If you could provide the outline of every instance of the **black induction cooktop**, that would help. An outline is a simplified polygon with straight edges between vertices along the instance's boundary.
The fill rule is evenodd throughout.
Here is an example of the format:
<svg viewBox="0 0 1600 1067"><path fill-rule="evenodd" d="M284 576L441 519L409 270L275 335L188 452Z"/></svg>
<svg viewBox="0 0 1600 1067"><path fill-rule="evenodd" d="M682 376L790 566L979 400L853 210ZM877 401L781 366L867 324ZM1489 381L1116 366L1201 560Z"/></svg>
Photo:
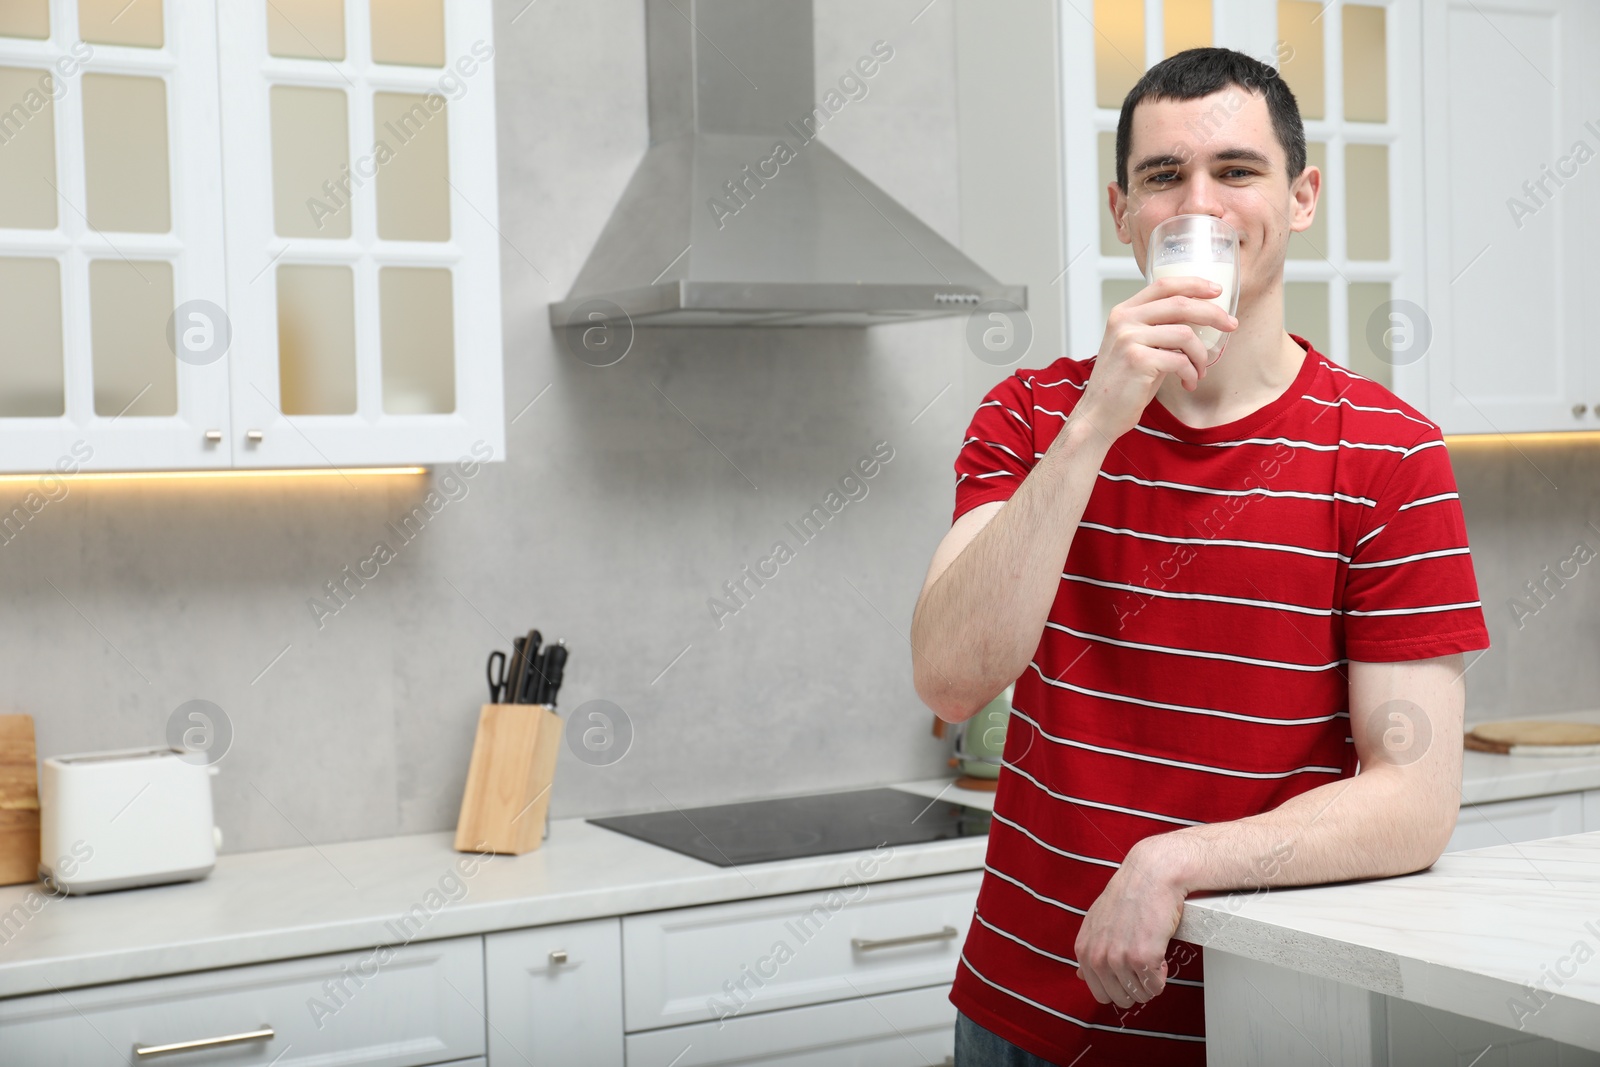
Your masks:
<svg viewBox="0 0 1600 1067"><path fill-rule="evenodd" d="M988 834L991 814L988 810L884 787L587 819L591 823L723 867Z"/></svg>

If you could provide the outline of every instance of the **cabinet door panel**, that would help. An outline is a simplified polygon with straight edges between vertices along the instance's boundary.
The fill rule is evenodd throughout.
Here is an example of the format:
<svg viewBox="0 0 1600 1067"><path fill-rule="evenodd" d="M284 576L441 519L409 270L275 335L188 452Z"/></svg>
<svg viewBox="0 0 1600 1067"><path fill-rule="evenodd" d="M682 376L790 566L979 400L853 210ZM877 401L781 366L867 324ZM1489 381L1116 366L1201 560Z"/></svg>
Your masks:
<svg viewBox="0 0 1600 1067"><path fill-rule="evenodd" d="M956 1008L949 1000L948 985L757 1014L720 1023L716 1021L628 1034L627 1055L630 1064L671 1064L675 1067L890 1067L920 1067L953 1063Z"/></svg>
<svg viewBox="0 0 1600 1067"><path fill-rule="evenodd" d="M295 1067L421 1067L484 1054L483 939L473 936L404 945L381 957L371 949L0 1000L0 1062L17 1067L124 1065L135 1061L134 1048L228 1037L239 1038L214 1051L176 1051L139 1057L139 1061Z"/></svg>
<svg viewBox="0 0 1600 1067"><path fill-rule="evenodd" d="M236 342L231 371L234 462L239 467L327 467L449 463L467 457L501 459L504 449L492 22L489 4L389 5L349 0L343 20L307 32L333 50L314 60L268 0L237 0L221 6L220 31L223 106L229 127L262 133L224 139L224 173L228 188L228 280ZM318 272L339 277L339 292L306 290L305 278Z"/></svg>
<svg viewBox="0 0 1600 1067"><path fill-rule="evenodd" d="M0 296L0 309L20 357L0 372L0 471L146 470L226 467L233 461L228 438L229 363L219 339L226 338L221 169L216 149L220 127L213 0L165 0L111 23L94 4L80 26L78 3L57 5L42 40L0 36L0 110L7 109L0 180L0 279L19 285Z"/></svg>
<svg viewBox="0 0 1600 1067"><path fill-rule="evenodd" d="M982 872L960 873L879 883L857 883L835 889L626 916L623 920L627 1029L631 1031L911 988L952 982L962 942L974 912Z"/></svg>
<svg viewBox="0 0 1600 1067"><path fill-rule="evenodd" d="M1583 796L1577 792L1547 796L1461 806L1456 828L1444 851L1450 852L1584 832Z"/></svg>
<svg viewBox="0 0 1600 1067"><path fill-rule="evenodd" d="M620 919L608 919L489 934L485 939L490 1059L495 1063L553 1067L582 1064L586 1067L623 1067L623 1000Z"/></svg>
<svg viewBox="0 0 1600 1067"><path fill-rule="evenodd" d="M1598 138L1585 121L1596 101L1596 69L1584 52L1595 31L1596 11L1588 0L1506 0L1488 16L1469 0L1428 0L1422 67L1430 72L1424 85L1429 276L1427 313L1432 330L1429 364L1430 415L1449 433L1504 433L1597 428L1585 366L1593 360L1585 312L1598 274L1586 245L1594 230L1596 177L1586 165ZM1574 156L1578 141L1589 147Z"/></svg>

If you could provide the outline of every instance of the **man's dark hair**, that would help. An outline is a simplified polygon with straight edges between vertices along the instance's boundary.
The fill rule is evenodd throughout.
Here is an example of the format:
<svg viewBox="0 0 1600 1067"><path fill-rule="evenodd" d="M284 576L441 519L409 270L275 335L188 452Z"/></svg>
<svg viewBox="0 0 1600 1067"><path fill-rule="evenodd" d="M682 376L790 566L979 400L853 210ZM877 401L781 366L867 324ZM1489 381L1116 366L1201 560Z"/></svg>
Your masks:
<svg viewBox="0 0 1600 1067"><path fill-rule="evenodd" d="M1275 69L1243 53L1226 48L1202 47L1185 50L1165 59L1148 69L1122 103L1116 138L1116 181L1125 194L1128 189L1128 164L1134 108L1143 100L1190 100L1209 96L1231 85L1264 96L1274 131L1285 152L1288 181L1292 182L1306 166L1305 134L1301 116L1293 93Z"/></svg>

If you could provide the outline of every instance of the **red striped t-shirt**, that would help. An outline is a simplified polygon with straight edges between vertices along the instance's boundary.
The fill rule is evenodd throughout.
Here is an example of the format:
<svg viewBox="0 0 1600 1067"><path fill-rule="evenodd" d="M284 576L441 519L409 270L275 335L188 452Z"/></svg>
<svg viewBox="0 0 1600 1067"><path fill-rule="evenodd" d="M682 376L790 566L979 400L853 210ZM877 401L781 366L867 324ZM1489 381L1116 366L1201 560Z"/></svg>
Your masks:
<svg viewBox="0 0 1600 1067"><path fill-rule="evenodd" d="M1307 353L1292 385L1276 400L1235 422L1198 430L1179 421L1156 399L1108 452L1074 537L1038 649L1015 686L978 904L963 947L950 1000L974 1021L1030 1052L1064 1064L1203 1065L1205 1057L1200 947L1175 939L1168 945L1168 983L1160 996L1126 1010L1098 1003L1077 973L1074 946L1081 921L1135 841L1189 825L1235 820L1272 809L1301 792L1356 773L1345 667L1349 661L1402 661L1489 647L1452 470L1439 427L1377 383L1332 364L1301 337L1290 335ZM1094 362L1062 359L1041 370L1018 370L995 386L977 410L956 461L955 518L983 502L1008 499L1052 443L1087 382Z"/></svg>

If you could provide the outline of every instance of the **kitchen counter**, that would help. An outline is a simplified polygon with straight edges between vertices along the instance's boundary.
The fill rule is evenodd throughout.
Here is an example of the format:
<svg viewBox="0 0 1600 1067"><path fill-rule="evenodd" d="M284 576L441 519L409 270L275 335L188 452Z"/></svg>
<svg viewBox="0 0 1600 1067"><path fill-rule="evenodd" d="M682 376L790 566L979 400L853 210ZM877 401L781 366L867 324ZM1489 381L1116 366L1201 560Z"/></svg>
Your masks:
<svg viewBox="0 0 1600 1067"><path fill-rule="evenodd" d="M449 832L223 855L204 881L53 899L34 884L0 887L0 997L392 944L403 940L387 925L418 906L427 917L415 939L433 939L834 887L849 882L873 882L982 868L986 835L897 847L870 872L862 868L873 852L844 853L722 868L574 819L551 820L548 840L526 855L482 857L456 852ZM955 789L950 780L940 779L898 786L928 796L991 807L992 795Z"/></svg>
<svg viewBox="0 0 1600 1067"><path fill-rule="evenodd" d="M1205 947L1208 1040L1227 1063L1387 1063L1367 1056L1377 1013L1354 990L1468 1017L1504 1031L1491 1040L1520 1040L1532 1035L1600 1052L1600 962L1585 962L1600 946L1600 831L1445 854L1427 871L1398 877L1234 894L1196 894L1187 899L1176 936ZM1433 1062L1397 1056L1395 1063ZM1248 1018L1248 1035L1233 1021ZM1213 1035L1213 1000L1220 1018ZM1274 1028L1284 1043L1273 1045ZM1535 996L1536 984L1550 992ZM1398 1017L1385 1009L1385 1022ZM1263 1010L1263 998L1277 1010Z"/></svg>
<svg viewBox="0 0 1600 1067"><path fill-rule="evenodd" d="M36 884L0 887L0 997L363 948L398 940L387 924L419 905L429 916L416 938L433 939L832 887L847 879L877 881L982 868L986 836L901 847L865 877L858 864L871 853L846 853L722 869L575 819L552 820L549 839L534 853L486 858L455 886L456 861L475 858L452 849L453 833L439 833L224 855L205 881L59 899L46 896ZM1515 757L1466 752L1462 802L1470 804L1600 787L1600 759ZM948 777L898 784L896 788L988 809L995 794L956 789Z"/></svg>
<svg viewBox="0 0 1600 1067"><path fill-rule="evenodd" d="M1464 804L1474 804L1600 788L1600 758L1592 756L1574 757L1514 756L1468 750L1464 752L1462 793ZM1586 709L1577 711L1538 714L1527 718L1542 721L1600 723L1600 710ZM1479 718L1466 722L1467 729L1482 721L1500 721L1495 719Z"/></svg>

